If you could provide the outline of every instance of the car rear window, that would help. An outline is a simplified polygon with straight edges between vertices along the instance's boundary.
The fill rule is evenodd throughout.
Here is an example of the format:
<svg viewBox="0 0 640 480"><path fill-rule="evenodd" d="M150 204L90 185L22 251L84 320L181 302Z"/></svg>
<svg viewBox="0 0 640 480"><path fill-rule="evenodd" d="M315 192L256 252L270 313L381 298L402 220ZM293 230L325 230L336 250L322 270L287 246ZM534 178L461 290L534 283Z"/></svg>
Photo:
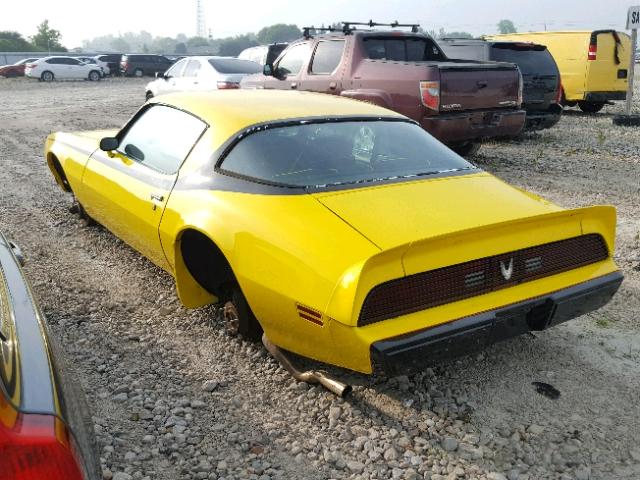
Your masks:
<svg viewBox="0 0 640 480"><path fill-rule="evenodd" d="M492 46L491 51L491 60L496 61L516 63L523 74L558 75L558 70L553 58L545 46L519 43L497 43Z"/></svg>
<svg viewBox="0 0 640 480"><path fill-rule="evenodd" d="M412 122L387 120L357 121L311 122L307 121L285 126L272 126L242 137L225 156L220 166L223 171L269 184L319 188L345 184L365 183L400 178L408 178L476 168L450 150Z"/></svg>
<svg viewBox="0 0 640 480"><path fill-rule="evenodd" d="M410 37L368 37L364 39L364 46L366 54L369 59L380 60L403 61L431 61L446 60L446 58L434 41L428 38Z"/></svg>
<svg viewBox="0 0 640 480"><path fill-rule="evenodd" d="M209 59L209 62L217 72L225 74L251 74L261 72L262 70L261 66L255 62L238 59Z"/></svg>

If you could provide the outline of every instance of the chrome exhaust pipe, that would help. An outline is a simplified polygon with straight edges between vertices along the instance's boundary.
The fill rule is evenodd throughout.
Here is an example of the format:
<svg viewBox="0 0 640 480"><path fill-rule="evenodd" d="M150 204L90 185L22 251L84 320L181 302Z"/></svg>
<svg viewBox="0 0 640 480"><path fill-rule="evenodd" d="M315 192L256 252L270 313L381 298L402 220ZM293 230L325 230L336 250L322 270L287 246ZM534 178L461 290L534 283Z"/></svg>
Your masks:
<svg viewBox="0 0 640 480"><path fill-rule="evenodd" d="M270 341L263 332L262 342L271 355L297 380L311 384L319 384L336 395L343 398L347 396L352 391L352 387L333 378L325 372L312 370L301 372L295 368L282 350Z"/></svg>

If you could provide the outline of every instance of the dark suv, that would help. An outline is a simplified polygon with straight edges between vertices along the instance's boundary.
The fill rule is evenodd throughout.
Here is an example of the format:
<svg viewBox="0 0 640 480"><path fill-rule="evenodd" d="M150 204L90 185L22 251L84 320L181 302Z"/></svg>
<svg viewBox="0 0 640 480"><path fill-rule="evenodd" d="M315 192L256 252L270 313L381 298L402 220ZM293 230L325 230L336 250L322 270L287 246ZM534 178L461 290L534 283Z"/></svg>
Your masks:
<svg viewBox="0 0 640 480"><path fill-rule="evenodd" d="M160 55L142 54L129 54L127 55L123 55L120 64L120 72L125 76L132 76L141 77L145 75L152 76L158 73L163 73L174 63L164 56Z"/></svg>
<svg viewBox="0 0 640 480"><path fill-rule="evenodd" d="M550 128L559 121L562 110L560 103L560 74L557 66L546 46L532 43L495 41L487 41L480 39L442 39L437 42L448 57L458 59L509 62L517 65L522 75L523 83L523 100L522 107L527 113L525 128L532 129L539 129Z"/></svg>
<svg viewBox="0 0 640 480"><path fill-rule="evenodd" d="M116 76L120 75L120 64L122 56L121 54L102 54L95 57L99 61L107 63L111 75Z"/></svg>

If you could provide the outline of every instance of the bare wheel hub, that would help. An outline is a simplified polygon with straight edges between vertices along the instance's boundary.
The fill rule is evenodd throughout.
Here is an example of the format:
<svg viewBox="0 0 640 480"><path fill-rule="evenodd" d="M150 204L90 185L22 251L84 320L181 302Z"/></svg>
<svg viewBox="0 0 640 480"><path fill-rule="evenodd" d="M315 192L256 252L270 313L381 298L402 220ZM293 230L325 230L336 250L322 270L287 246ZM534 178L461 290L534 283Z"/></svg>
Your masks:
<svg viewBox="0 0 640 480"><path fill-rule="evenodd" d="M223 316L225 323L225 327L230 334L234 335L238 335L239 331L239 314L237 309L235 305L232 301L227 301L223 307Z"/></svg>

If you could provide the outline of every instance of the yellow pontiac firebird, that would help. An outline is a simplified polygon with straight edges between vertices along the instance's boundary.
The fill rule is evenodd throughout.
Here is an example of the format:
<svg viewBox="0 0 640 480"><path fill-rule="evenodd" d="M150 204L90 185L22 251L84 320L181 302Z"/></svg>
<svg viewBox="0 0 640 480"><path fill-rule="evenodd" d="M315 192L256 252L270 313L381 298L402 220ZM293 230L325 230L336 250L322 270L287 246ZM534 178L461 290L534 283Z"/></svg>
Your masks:
<svg viewBox="0 0 640 480"><path fill-rule="evenodd" d="M46 141L45 158L59 186L74 196L79 211L100 223L174 277L181 302L189 309L219 302L231 328L250 338L264 334L272 344L303 356L368 374L378 365L391 374L412 371L532 330L542 330L603 306L614 295L623 278L613 260L616 209L607 205L568 210L506 184L455 154L407 118L371 104L314 93L243 90L169 95L146 103L121 130L51 134Z"/></svg>

